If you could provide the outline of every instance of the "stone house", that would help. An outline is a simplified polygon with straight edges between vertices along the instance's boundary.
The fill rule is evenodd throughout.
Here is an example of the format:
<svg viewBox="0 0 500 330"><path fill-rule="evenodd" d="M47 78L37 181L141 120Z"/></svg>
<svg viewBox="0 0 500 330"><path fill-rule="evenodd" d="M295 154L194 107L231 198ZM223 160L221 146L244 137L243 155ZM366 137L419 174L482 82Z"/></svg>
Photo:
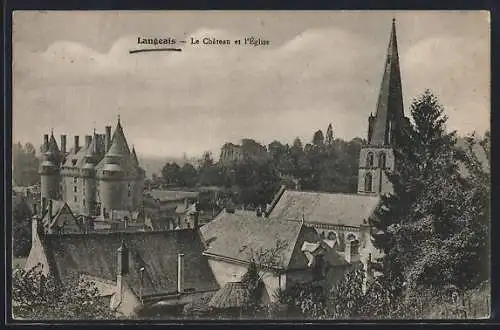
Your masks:
<svg viewBox="0 0 500 330"><path fill-rule="evenodd" d="M258 264L265 289L262 298L263 302L272 302L277 300L276 294L278 290L285 290L294 284L301 283L321 282L327 278L336 280L342 277L345 271L354 263L358 262L355 256L350 263L334 247L330 247L322 242L316 230L302 222L277 219L270 219L246 213L230 213L223 211L213 220L199 229L207 247L203 254L208 258L208 262L221 289L228 283L238 282L246 272L252 259Z"/></svg>
<svg viewBox="0 0 500 330"><path fill-rule="evenodd" d="M83 278L95 283L101 295L108 301L110 308L123 315L135 317L152 310L166 310L178 312L186 304L208 293L215 292L219 288L206 257L202 255L204 245L197 230L186 230L151 232L120 232L77 234L47 234L40 228L40 223L36 218L33 222L33 232L32 247L25 268L30 269L38 264L42 265L44 273L54 275L57 281L73 286L75 278Z"/></svg>

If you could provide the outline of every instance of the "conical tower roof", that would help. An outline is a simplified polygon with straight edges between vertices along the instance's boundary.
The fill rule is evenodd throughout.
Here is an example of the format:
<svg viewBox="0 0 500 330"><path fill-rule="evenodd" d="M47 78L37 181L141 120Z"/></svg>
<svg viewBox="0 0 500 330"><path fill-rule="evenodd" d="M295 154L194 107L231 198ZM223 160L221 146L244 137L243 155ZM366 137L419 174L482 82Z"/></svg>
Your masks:
<svg viewBox="0 0 500 330"><path fill-rule="evenodd" d="M60 150L58 147L57 143L52 130L49 140L48 147L47 151L54 154L59 154Z"/></svg>
<svg viewBox="0 0 500 330"><path fill-rule="evenodd" d="M132 158L135 166L139 166L139 162L136 154L135 147L133 147L131 153Z"/></svg>
<svg viewBox="0 0 500 330"><path fill-rule="evenodd" d="M127 143L120 121L119 117L118 120L117 126L113 134L111 145L106 155L113 156L126 156L130 155L130 150Z"/></svg>
<svg viewBox="0 0 500 330"><path fill-rule="evenodd" d="M370 138L370 144L375 145L386 145L390 144L390 136L392 136L392 130L399 126L404 125L404 116L402 90L397 41L395 19L393 19L391 33L387 53L382 81L378 98L376 114L374 118L373 127Z"/></svg>

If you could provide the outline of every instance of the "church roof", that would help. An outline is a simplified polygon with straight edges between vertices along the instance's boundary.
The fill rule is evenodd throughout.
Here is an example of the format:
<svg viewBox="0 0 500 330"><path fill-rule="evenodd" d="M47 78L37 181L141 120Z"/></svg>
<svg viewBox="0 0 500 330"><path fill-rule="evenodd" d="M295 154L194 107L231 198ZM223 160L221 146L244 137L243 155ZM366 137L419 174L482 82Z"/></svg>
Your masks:
<svg viewBox="0 0 500 330"><path fill-rule="evenodd" d="M51 270L55 272L56 276L63 281L72 279L76 275L85 274L101 279L112 281L116 281L117 269L117 251L123 241L130 253L128 283L133 292L138 295L141 289L140 269L144 267L142 286L142 292L144 296L175 293L177 289L177 258L179 253L184 253L184 285L187 290L193 289L197 292L215 290L219 288L206 258L201 254L204 247L198 231L186 229L175 231L142 232L89 233L81 234L46 235L44 241L45 249Z"/></svg>
<svg viewBox="0 0 500 330"><path fill-rule="evenodd" d="M306 223L319 223L335 225L358 227L373 214L373 212L380 201L380 197L355 194L312 192L286 190L282 194L278 201L269 213L269 218L285 219L300 222L303 215Z"/></svg>
<svg viewBox="0 0 500 330"><path fill-rule="evenodd" d="M393 20L391 33L384 68L384 72L378 98L376 113L374 117L373 125L371 133L369 137L369 143L373 145L385 145L390 144L389 137L390 121L393 120L393 125L405 125L404 116L402 90L397 41L395 20Z"/></svg>

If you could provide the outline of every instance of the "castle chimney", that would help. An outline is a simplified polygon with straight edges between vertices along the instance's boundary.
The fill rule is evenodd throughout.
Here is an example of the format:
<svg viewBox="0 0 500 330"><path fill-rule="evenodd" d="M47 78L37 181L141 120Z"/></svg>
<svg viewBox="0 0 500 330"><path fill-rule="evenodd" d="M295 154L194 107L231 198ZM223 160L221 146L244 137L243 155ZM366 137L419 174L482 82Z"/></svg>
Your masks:
<svg viewBox="0 0 500 330"><path fill-rule="evenodd" d="M64 134L62 135L61 136L61 151L63 154L66 153L66 144L67 140L66 139L66 135Z"/></svg>
<svg viewBox="0 0 500 330"><path fill-rule="evenodd" d="M183 293L184 289L184 254L178 254L178 272L177 285L177 289L178 293Z"/></svg>
<svg viewBox="0 0 500 330"><path fill-rule="evenodd" d="M48 134L44 134L43 150L45 152L49 151L48 150L49 142L49 136Z"/></svg>
<svg viewBox="0 0 500 330"><path fill-rule="evenodd" d="M90 145L92 141L92 136L90 135L85 135L85 148L88 148Z"/></svg>
<svg viewBox="0 0 500 330"><path fill-rule="evenodd" d="M77 153L79 148L79 137L80 136L76 135L74 137L74 152Z"/></svg>
<svg viewBox="0 0 500 330"><path fill-rule="evenodd" d="M110 146L111 142L111 126L106 126L105 129L105 151L107 152Z"/></svg>

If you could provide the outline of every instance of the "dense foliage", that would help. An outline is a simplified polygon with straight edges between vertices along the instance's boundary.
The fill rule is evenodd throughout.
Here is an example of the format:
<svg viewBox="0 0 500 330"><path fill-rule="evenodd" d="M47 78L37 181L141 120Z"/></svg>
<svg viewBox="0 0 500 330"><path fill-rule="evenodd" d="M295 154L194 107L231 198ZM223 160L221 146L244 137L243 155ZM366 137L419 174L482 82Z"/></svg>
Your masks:
<svg viewBox="0 0 500 330"><path fill-rule="evenodd" d="M332 124L327 127L326 137L320 129L313 134L311 142L304 145L300 139L296 138L292 145L284 144L278 141L273 141L266 147L251 139L243 139L240 148L240 157L225 159L216 162L210 152L206 152L199 161L196 168L188 164L181 167L174 163L167 163L162 170L162 176L155 179L171 186L187 187L200 186L215 186L223 188L233 193L233 202L248 207L263 207L270 201L280 185L286 185L292 188L300 187L305 190L316 190L330 192L340 192L355 193L357 189L357 176L359 151L364 141L357 138L349 142L339 139L334 139ZM227 142L222 149L233 145Z"/></svg>
<svg viewBox="0 0 500 330"><path fill-rule="evenodd" d="M13 312L14 318L18 318L30 320L74 320L117 319L116 313L112 312L109 307L103 299L99 297L97 289L93 283L79 279L75 279L74 285L62 285L56 281L53 277L44 275L40 266L37 266L30 270L17 269L14 271L12 284L13 288L12 292Z"/></svg>
<svg viewBox="0 0 500 330"><path fill-rule="evenodd" d="M27 257L29 253L31 246L31 223L32 213L30 208L25 198L15 198L13 202L12 209L12 225L13 253L14 257Z"/></svg>
<svg viewBox="0 0 500 330"><path fill-rule="evenodd" d="M39 182L39 178L38 169L39 161L36 155L36 148L30 143L26 143L24 146L19 142L13 145L12 154L13 170L12 177L13 175L13 180L17 186L30 186L35 184Z"/></svg>

